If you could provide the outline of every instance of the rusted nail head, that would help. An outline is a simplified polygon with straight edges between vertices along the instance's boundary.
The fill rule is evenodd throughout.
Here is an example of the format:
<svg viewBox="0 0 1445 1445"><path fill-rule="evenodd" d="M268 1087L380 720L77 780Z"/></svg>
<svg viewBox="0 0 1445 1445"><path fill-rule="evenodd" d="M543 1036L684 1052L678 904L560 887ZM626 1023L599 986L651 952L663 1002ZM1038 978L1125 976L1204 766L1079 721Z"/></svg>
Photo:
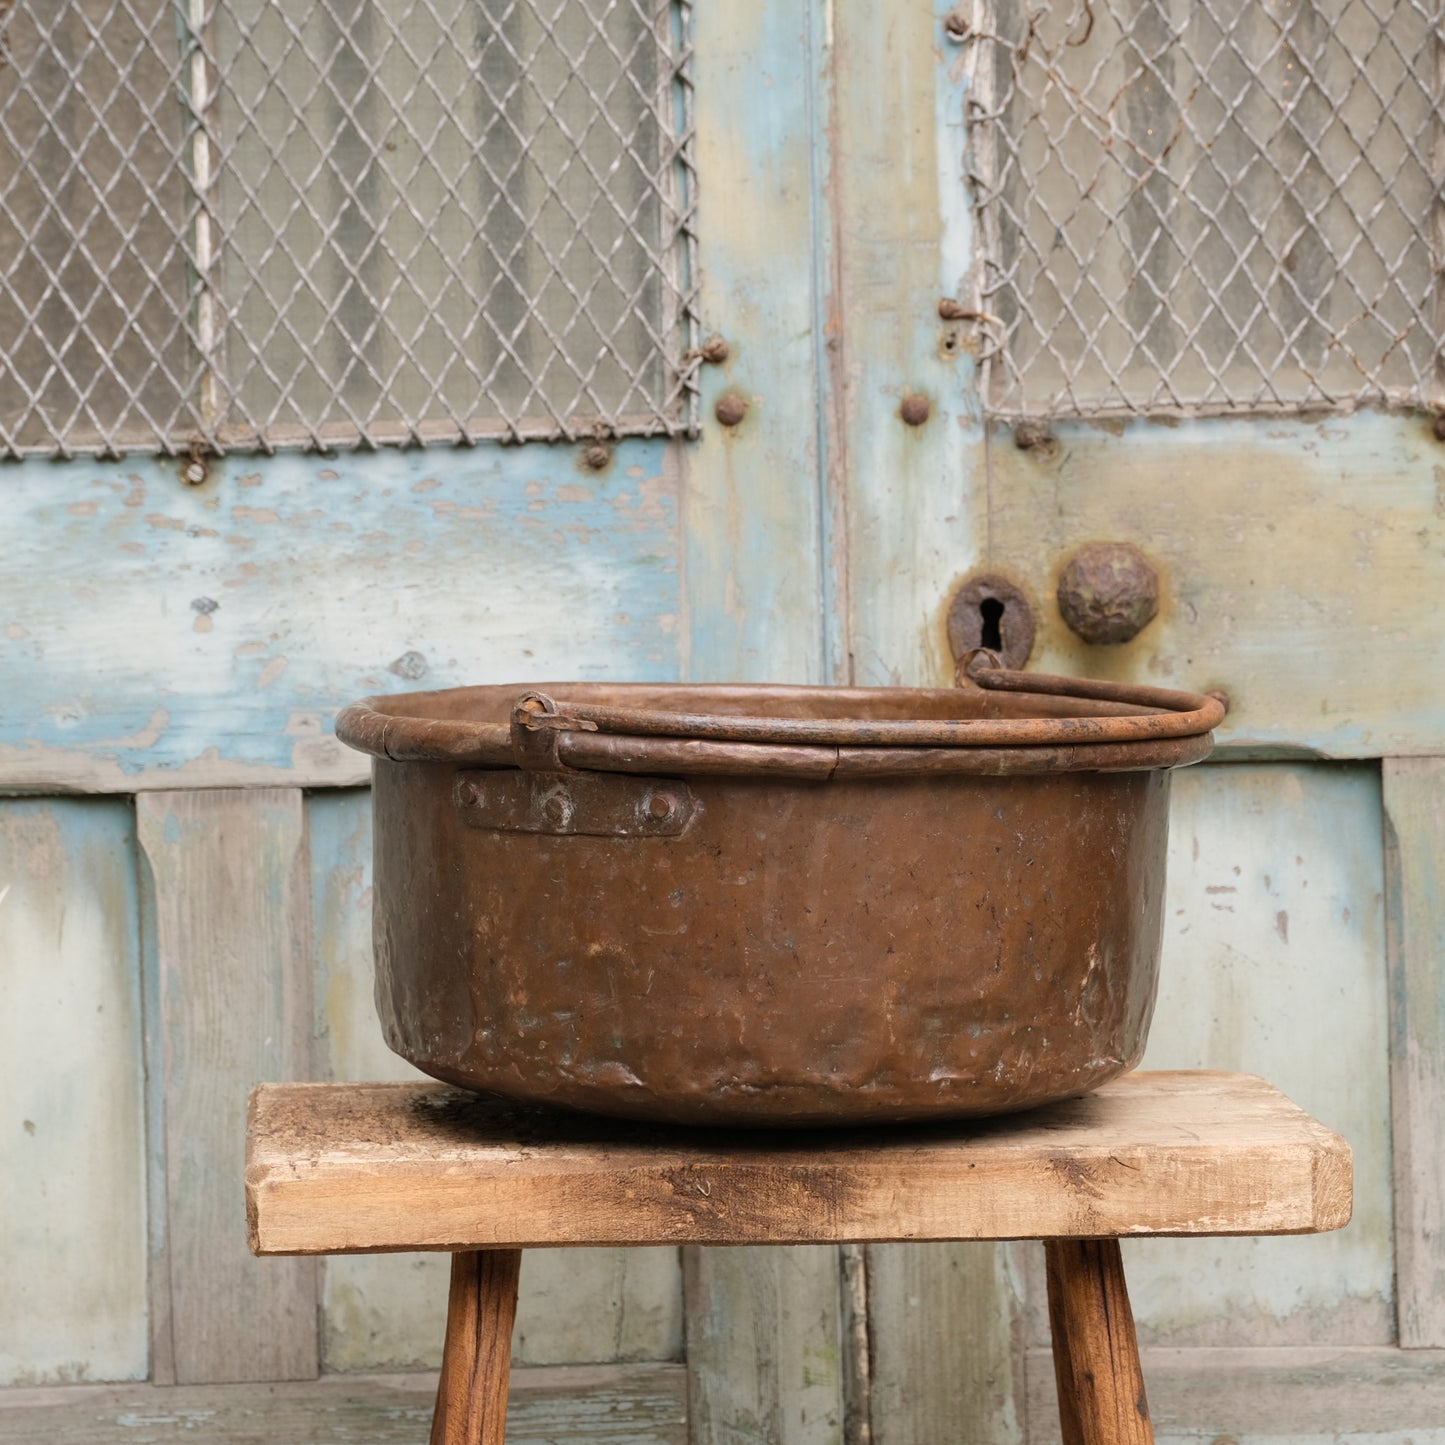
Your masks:
<svg viewBox="0 0 1445 1445"><path fill-rule="evenodd" d="M602 471L609 465L612 455L610 449L602 443L593 443L585 448L582 459L585 466L594 471Z"/></svg>
<svg viewBox="0 0 1445 1445"><path fill-rule="evenodd" d="M736 427L746 418L748 407L746 400L735 392L726 392L717 399L714 408L714 413L718 422L727 427Z"/></svg>
<svg viewBox="0 0 1445 1445"><path fill-rule="evenodd" d="M904 396L899 406L899 415L906 424L913 427L921 426L928 420L931 413L931 404L929 398L921 393L913 392Z"/></svg>
<svg viewBox="0 0 1445 1445"><path fill-rule="evenodd" d="M943 27L946 33L952 37L959 40L966 39L972 31L968 18L959 10L953 10L946 15L943 20Z"/></svg>
<svg viewBox="0 0 1445 1445"><path fill-rule="evenodd" d="M1437 413L1434 418L1432 427L1435 438L1439 441L1445 442L1445 413Z"/></svg>
<svg viewBox="0 0 1445 1445"><path fill-rule="evenodd" d="M1046 424L1037 422L1021 421L1014 426L1014 439L1016 447L1021 450L1031 450L1046 446L1054 440Z"/></svg>
<svg viewBox="0 0 1445 1445"><path fill-rule="evenodd" d="M183 477L186 483L194 486L203 484L207 478L207 468L205 462L198 458L194 458L186 465L183 472Z"/></svg>
<svg viewBox="0 0 1445 1445"><path fill-rule="evenodd" d="M699 354L702 360L709 364L718 365L728 361L730 354L730 348L728 343L722 336L712 336L705 341L701 347Z"/></svg>
<svg viewBox="0 0 1445 1445"><path fill-rule="evenodd" d="M677 805L676 800L673 796L665 792L658 791L651 794L647 801L647 810L649 817L658 822L664 822L668 820L675 814Z"/></svg>
<svg viewBox="0 0 1445 1445"><path fill-rule="evenodd" d="M1065 622L1081 639L1094 644L1113 645L1130 641L1157 615L1159 600L1159 576L1142 552L1130 543L1100 542L1086 545L1071 558L1060 578L1057 591L1059 610Z"/></svg>

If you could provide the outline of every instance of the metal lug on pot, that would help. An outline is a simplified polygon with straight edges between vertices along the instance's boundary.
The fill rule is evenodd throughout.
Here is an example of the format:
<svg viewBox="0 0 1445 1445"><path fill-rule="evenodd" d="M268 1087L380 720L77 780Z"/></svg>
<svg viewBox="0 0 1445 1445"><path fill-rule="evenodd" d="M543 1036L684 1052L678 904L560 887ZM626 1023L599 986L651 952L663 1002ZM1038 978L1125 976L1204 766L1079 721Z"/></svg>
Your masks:
<svg viewBox="0 0 1445 1445"><path fill-rule="evenodd" d="M681 781L618 774L554 773L500 769L461 772L454 783L453 801L467 826L503 833L643 839L677 837L685 832L699 809L691 788Z"/></svg>

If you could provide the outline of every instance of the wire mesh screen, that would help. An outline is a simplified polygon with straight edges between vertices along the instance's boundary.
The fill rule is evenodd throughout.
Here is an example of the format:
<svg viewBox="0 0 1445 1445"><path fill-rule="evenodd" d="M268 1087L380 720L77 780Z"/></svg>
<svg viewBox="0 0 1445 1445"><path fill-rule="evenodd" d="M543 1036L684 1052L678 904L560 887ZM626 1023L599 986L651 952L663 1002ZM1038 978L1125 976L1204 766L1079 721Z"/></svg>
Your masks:
<svg viewBox="0 0 1445 1445"><path fill-rule="evenodd" d="M696 429L693 193L688 0L215 0L0 0L0 447L8 452L169 451L686 433Z"/></svg>
<svg viewBox="0 0 1445 1445"><path fill-rule="evenodd" d="M1441 20L1439 0L1082 0L1033 6L1026 0L979 0L971 25L970 168L983 236L976 305L982 330L986 405L996 415L1212 413L1426 403L1435 394L1439 328L1436 308Z"/></svg>

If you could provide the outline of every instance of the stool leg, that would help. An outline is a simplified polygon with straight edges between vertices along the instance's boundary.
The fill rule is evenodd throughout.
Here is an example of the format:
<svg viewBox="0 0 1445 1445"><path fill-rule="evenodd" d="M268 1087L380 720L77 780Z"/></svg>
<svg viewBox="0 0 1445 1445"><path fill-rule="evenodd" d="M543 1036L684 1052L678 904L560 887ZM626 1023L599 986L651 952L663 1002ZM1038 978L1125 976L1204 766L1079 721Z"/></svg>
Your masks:
<svg viewBox="0 0 1445 1445"><path fill-rule="evenodd" d="M521 1256L519 1248L454 1253L452 1262L445 1345L429 1445L504 1445L510 1366L511 1336L515 1317Z"/></svg>
<svg viewBox="0 0 1445 1445"><path fill-rule="evenodd" d="M1064 1445L1153 1445L1154 1438L1146 1399L1135 1330L1117 1240L1045 1240L1050 1321Z"/></svg>

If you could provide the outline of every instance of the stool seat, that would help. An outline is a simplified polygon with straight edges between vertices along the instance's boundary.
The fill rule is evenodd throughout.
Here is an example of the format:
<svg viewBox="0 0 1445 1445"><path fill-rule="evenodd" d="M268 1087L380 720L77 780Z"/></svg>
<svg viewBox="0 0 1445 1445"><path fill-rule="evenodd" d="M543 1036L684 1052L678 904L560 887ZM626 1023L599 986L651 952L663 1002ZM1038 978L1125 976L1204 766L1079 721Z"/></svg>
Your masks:
<svg viewBox="0 0 1445 1445"><path fill-rule="evenodd" d="M1129 1074L1091 1094L1016 1116L947 1124L765 1133L668 1128L547 1112L428 1083L262 1085L250 1098L245 1195L252 1248L260 1255L439 1250L455 1255L433 1445L492 1445L503 1440L508 1352L521 1248L559 1245L760 1244L1038 1238L1044 1240L1065 1445L1145 1445L1152 1440L1117 1242L1121 1236L1309 1233L1341 1228L1351 1216L1352 1168L1350 1146L1262 1079L1224 1072Z"/></svg>

